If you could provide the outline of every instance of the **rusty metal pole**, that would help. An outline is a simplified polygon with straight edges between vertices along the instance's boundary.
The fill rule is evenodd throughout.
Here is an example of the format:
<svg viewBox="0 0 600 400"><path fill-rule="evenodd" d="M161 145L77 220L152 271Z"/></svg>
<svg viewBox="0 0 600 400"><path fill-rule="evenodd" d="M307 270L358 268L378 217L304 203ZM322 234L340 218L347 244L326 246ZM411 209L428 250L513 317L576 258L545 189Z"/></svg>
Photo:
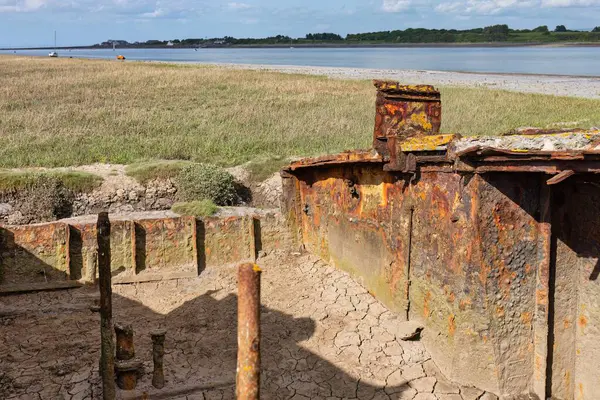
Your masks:
<svg viewBox="0 0 600 400"><path fill-rule="evenodd" d="M236 382L236 400L258 400L260 388L260 279L261 269L255 264L248 263L238 266L238 348Z"/></svg>
<svg viewBox="0 0 600 400"><path fill-rule="evenodd" d="M116 356L117 360L129 360L134 358L135 354L133 338L133 328L129 325L124 325L117 322L114 327L116 335Z"/></svg>
<svg viewBox="0 0 600 400"><path fill-rule="evenodd" d="M153 344L153 362L154 366L152 382L153 386L158 389L162 389L165 385L163 364L164 354L164 345L166 330L156 330L151 333L151 336Z"/></svg>
<svg viewBox="0 0 600 400"><path fill-rule="evenodd" d="M114 350L114 346L112 332L112 299L111 276L110 235L110 223L107 212L103 212L98 215L97 226L97 235L100 297L101 335L101 350L100 371L102 379L103 400L111 400L115 399Z"/></svg>

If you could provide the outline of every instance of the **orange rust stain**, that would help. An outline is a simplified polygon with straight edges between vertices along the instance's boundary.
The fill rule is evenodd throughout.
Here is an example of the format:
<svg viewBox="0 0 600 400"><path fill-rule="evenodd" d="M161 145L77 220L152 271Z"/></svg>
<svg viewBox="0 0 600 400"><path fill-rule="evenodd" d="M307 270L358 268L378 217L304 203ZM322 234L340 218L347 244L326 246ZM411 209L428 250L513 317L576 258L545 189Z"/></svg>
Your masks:
<svg viewBox="0 0 600 400"><path fill-rule="evenodd" d="M472 302L471 298L468 297L461 300L460 300L459 304L459 308L462 312L463 311L469 306L471 306Z"/></svg>
<svg viewBox="0 0 600 400"><path fill-rule="evenodd" d="M486 335L485 334L482 338L484 344L486 344L488 340L488 336Z"/></svg>
<svg viewBox="0 0 600 400"><path fill-rule="evenodd" d="M536 291L536 303L542 305L547 305L548 303L548 291L546 290L541 289Z"/></svg>
<svg viewBox="0 0 600 400"><path fill-rule="evenodd" d="M525 266L525 270L526 274L530 274L532 270L532 267L528 262Z"/></svg>
<svg viewBox="0 0 600 400"><path fill-rule="evenodd" d="M525 312L521 313L521 321L525 324L531 324L532 320L532 313L530 312Z"/></svg>
<svg viewBox="0 0 600 400"><path fill-rule="evenodd" d="M584 398L583 384L581 383L579 383L578 386L579 394L579 398L582 399Z"/></svg>
<svg viewBox="0 0 600 400"><path fill-rule="evenodd" d="M563 322L564 330L569 329L570 325L571 327L571 322L567 319L566 318Z"/></svg>
<svg viewBox="0 0 600 400"><path fill-rule="evenodd" d="M586 327L588 322L587 318L583 315L580 315L578 322L580 327L582 328Z"/></svg>
<svg viewBox="0 0 600 400"><path fill-rule="evenodd" d="M566 388L570 388L571 386L571 375L569 370L566 370L564 376L564 385Z"/></svg>
<svg viewBox="0 0 600 400"><path fill-rule="evenodd" d="M453 314L448 317L448 332L450 336L454 336L456 329L455 318L455 314L454 316Z"/></svg>
<svg viewBox="0 0 600 400"><path fill-rule="evenodd" d="M496 313L497 317L503 317L505 314L504 307L500 306L497 306L496 309Z"/></svg>
<svg viewBox="0 0 600 400"><path fill-rule="evenodd" d="M206 247L205 250L205 254L208 256L212 255L211 254L211 249L208 247Z"/></svg>
<svg viewBox="0 0 600 400"><path fill-rule="evenodd" d="M448 297L448 300L453 303L454 302L456 297L454 293L452 292L451 292Z"/></svg>
<svg viewBox="0 0 600 400"><path fill-rule="evenodd" d="M425 295L424 297L423 314L426 319L430 314L429 303L429 301L431 297L431 293L428 291Z"/></svg>

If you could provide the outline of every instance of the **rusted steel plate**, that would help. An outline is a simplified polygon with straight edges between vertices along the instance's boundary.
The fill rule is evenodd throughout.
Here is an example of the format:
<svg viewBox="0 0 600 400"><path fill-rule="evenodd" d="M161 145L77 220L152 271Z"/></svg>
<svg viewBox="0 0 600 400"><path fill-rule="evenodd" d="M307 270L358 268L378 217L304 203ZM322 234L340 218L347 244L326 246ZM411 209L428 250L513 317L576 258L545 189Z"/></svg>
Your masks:
<svg viewBox="0 0 600 400"><path fill-rule="evenodd" d="M290 236L285 225L273 215L207 218L204 222L191 217L132 220L115 219L111 222L110 243L113 283L127 283L196 277L206 265L213 266L242 262L255 259L258 250L287 248L293 240ZM77 281L84 283L93 283L98 279L97 225L89 221L70 220L68 224L61 222L33 225L0 227L0 285L6 285L7 290L44 290L53 288L52 282Z"/></svg>
<svg viewBox="0 0 600 400"><path fill-rule="evenodd" d="M0 227L0 284L45 283L53 281L64 281L69 279L69 230L68 225L61 223L20 226L10 226Z"/></svg>
<svg viewBox="0 0 600 400"><path fill-rule="evenodd" d="M256 248L254 226L254 221L252 217L248 216L241 217L232 217L222 218L212 217L204 219L203 231L199 240L202 242L200 247L204 249L203 260L202 264L207 267L211 267L235 263L242 261L254 261L256 257Z"/></svg>
<svg viewBox="0 0 600 400"><path fill-rule="evenodd" d="M176 218L147 219L135 221L135 242L136 276L140 277L146 274L152 275L157 273L162 274L188 272L194 272L198 270L195 253L196 245L196 226L194 217L180 217Z"/></svg>
<svg viewBox="0 0 600 400"><path fill-rule="evenodd" d="M345 152L334 155L330 155L313 158L307 158L291 163L289 167L285 168L286 171L293 171L300 168L324 165L334 165L350 163L359 163L363 162L370 163L382 163L383 161L380 155L373 151L348 151L350 152Z"/></svg>
<svg viewBox="0 0 600 400"><path fill-rule="evenodd" d="M417 183L411 184L409 179L382 171L379 165L357 164L352 166L323 166L295 171L298 181L300 221L302 240L307 249L359 278L376 297L401 314L423 322L428 333L424 339L437 362L451 378L498 393L517 394L527 389L533 372L532 321L535 309L535 291L539 234L535 217L541 178L533 173L507 179L505 174L466 178L458 174L430 172L421 174Z"/></svg>
<svg viewBox="0 0 600 400"><path fill-rule="evenodd" d="M599 336L600 331L600 240L600 181L594 176L582 176L578 175L552 188L553 192L552 201L552 228L556 246L556 254L553 290L554 300L551 305L554 316L552 325L553 341L550 348L552 352L551 385L551 396L555 398L591 400L598 398L598 385L600 381L600 370L597 365L600 354Z"/></svg>

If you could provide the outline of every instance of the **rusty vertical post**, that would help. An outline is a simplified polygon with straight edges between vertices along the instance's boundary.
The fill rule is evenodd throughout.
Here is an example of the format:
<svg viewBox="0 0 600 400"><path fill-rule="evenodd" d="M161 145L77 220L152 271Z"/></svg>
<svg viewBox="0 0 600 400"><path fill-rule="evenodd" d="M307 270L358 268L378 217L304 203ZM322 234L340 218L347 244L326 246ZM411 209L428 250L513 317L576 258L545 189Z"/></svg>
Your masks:
<svg viewBox="0 0 600 400"><path fill-rule="evenodd" d="M133 340L133 328L129 325L124 325L117 322L114 327L116 335L116 356L117 360L130 360L135 356L135 352Z"/></svg>
<svg viewBox="0 0 600 400"><path fill-rule="evenodd" d="M551 382L552 346L551 339L553 332L553 318L551 304L553 294L550 289L550 279L552 264L551 187L545 183L545 179L541 179L540 188L539 210L540 214L538 224L538 264L536 274L535 312L533 326L534 356L534 371L532 383L532 390L540 399L544 399L551 394Z"/></svg>
<svg viewBox="0 0 600 400"><path fill-rule="evenodd" d="M166 330L156 330L151 333L151 337L153 344L153 360L154 368L153 373L152 384L155 388L159 389L163 388L165 384L163 363L164 355L164 345Z"/></svg>
<svg viewBox="0 0 600 400"><path fill-rule="evenodd" d="M238 271L238 348L236 382L236 400L258 400L260 388L260 278L261 270L256 264L247 263L239 266Z"/></svg>
<svg viewBox="0 0 600 400"><path fill-rule="evenodd" d="M97 226L97 234L98 256L100 301L101 331L101 350L100 371L102 379L103 400L112 400L115 398L114 353L114 348L112 332L112 299L111 276L110 235L110 223L107 212L103 212L98 215Z"/></svg>

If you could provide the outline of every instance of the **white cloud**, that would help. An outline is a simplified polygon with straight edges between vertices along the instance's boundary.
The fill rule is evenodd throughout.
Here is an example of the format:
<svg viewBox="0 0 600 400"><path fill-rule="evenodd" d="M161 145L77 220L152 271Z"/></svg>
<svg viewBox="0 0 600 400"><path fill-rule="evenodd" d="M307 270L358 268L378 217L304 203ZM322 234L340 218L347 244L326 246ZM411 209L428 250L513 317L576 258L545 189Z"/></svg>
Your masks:
<svg viewBox="0 0 600 400"><path fill-rule="evenodd" d="M46 5L47 1L45 0L0 0L0 12L32 12L38 10Z"/></svg>
<svg viewBox="0 0 600 400"><path fill-rule="evenodd" d="M45 10L53 12L75 12L81 15L85 13L101 13L119 16L149 19L154 18L180 18L185 15L203 13L207 8L212 7L212 0L89 0L0 0L0 13L19 13Z"/></svg>
<svg viewBox="0 0 600 400"><path fill-rule="evenodd" d="M391 13L395 13L408 9L412 5L412 1L408 0L385 0L383 1L382 10L385 12Z"/></svg>
<svg viewBox="0 0 600 400"><path fill-rule="evenodd" d="M231 2L229 3L228 4L228 8L232 10L243 10L248 9L253 7L250 4L237 2Z"/></svg>
<svg viewBox="0 0 600 400"><path fill-rule="evenodd" d="M389 13L396 13L413 8L432 9L439 13L450 13L458 15L493 15L526 9L532 10L538 8L569 8L596 7L600 6L600 0L440 0L383 0L381 4L382 11Z"/></svg>
<svg viewBox="0 0 600 400"><path fill-rule="evenodd" d="M541 7L585 7L596 6L600 5L600 1L596 0L541 0Z"/></svg>
<svg viewBox="0 0 600 400"><path fill-rule="evenodd" d="M157 18L165 15L165 10L161 8L159 8L151 12L142 13L141 16L141 18Z"/></svg>
<svg viewBox="0 0 600 400"><path fill-rule="evenodd" d="M459 1L442 2L435 7L435 10L440 13L452 13L466 15L491 15L524 9L570 7L590 7L600 5L600 0L463 0Z"/></svg>

